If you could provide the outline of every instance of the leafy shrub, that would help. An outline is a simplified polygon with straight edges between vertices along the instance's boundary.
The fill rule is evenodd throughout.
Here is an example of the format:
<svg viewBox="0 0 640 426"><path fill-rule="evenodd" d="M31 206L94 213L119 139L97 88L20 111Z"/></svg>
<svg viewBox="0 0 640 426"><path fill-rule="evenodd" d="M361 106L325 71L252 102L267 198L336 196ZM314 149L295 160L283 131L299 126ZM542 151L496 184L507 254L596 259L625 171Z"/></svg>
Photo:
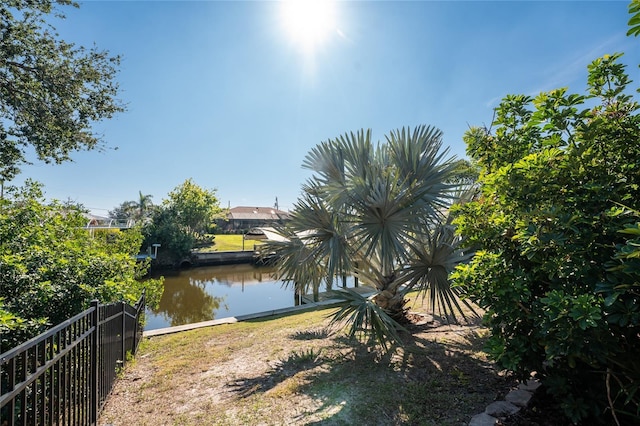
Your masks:
<svg viewBox="0 0 640 426"><path fill-rule="evenodd" d="M138 252L142 239L140 231L135 229L119 232L90 232L84 228L87 220L77 208L54 203L45 204L40 186L28 181L24 188L10 188L6 198L0 200L0 308L0 330L2 334L0 353L79 313L88 307L93 298L105 303L122 300L133 303L140 297L143 288L147 288L147 301L152 305L158 302L162 291L162 280L139 280L146 272L148 265L137 263L134 257Z"/></svg>
<svg viewBox="0 0 640 426"><path fill-rule="evenodd" d="M535 98L519 95L506 96L496 111L495 130L473 128L465 136L468 154L481 166L482 192L478 199L458 208L457 228L477 252L472 262L458 268L453 278L462 289L486 310L485 321L492 331L488 346L490 353L502 366L518 373L524 378L534 371L540 375L549 391L560 401L566 415L573 422L589 419L601 422L640 420L638 389L640 381L640 291L640 232L636 213L640 204L640 121L637 104L627 92L628 78L617 54L598 59L589 66L588 93L584 95L568 94L565 88L541 94Z"/></svg>

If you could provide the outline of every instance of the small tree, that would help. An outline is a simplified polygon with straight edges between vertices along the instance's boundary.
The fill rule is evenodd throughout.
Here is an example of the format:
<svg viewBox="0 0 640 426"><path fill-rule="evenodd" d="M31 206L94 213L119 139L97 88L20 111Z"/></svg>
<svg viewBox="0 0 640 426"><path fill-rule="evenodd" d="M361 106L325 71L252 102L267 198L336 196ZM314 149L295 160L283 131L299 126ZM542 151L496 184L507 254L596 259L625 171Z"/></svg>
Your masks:
<svg viewBox="0 0 640 426"><path fill-rule="evenodd" d="M187 179L184 183L172 190L162 204L154 209L150 221L144 226L145 245L161 244L162 248L159 263L175 264L181 262L184 258L189 256L197 241L204 238L204 234L214 226L214 221L223 211L220 207L215 190L204 189Z"/></svg>
<svg viewBox="0 0 640 426"><path fill-rule="evenodd" d="M640 120L638 105L627 92L628 78L617 54L598 59L589 65L588 95L568 94L565 88L543 93L535 98L521 95L505 97L496 112L493 130L475 128L466 133L467 152L481 167L482 192L479 200L460 206L457 222L461 233L478 252L470 264L460 266L454 276L458 285L486 311L485 319L492 332L487 349L501 366L514 371L524 378L535 370L573 423L590 417L592 422L621 422L623 417L640 419L640 397L637 392L640 381L640 300L639 283L640 271L632 236L638 236L638 223L628 206L638 211L640 196Z"/></svg>
<svg viewBox="0 0 640 426"><path fill-rule="evenodd" d="M194 183L191 179L188 179L169 193L167 199L163 201L163 205L174 212L177 222L190 234L197 238L213 227L215 219L224 211L220 208L215 189L211 190L202 188Z"/></svg>
<svg viewBox="0 0 640 426"><path fill-rule="evenodd" d="M150 221L143 226L144 240L143 247L152 247L153 244L160 244L162 248L159 252L155 263L162 265L176 265L189 256L195 244L195 238L181 225L177 216L174 210L165 206L161 206L154 210Z"/></svg>

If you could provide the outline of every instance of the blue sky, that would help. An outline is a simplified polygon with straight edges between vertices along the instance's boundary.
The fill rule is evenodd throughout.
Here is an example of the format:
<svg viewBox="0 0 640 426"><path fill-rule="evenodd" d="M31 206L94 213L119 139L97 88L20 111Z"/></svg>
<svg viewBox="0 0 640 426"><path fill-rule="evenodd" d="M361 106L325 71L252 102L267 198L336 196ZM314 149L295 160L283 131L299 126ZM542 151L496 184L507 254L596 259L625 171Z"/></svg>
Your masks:
<svg viewBox="0 0 640 426"><path fill-rule="evenodd" d="M124 58L117 78L127 111L95 126L111 149L76 153L72 164L25 166L16 184L28 176L43 183L48 197L79 202L101 216L125 200L136 200L139 191L153 195L153 201L159 204L169 191L189 178L202 187L216 190L222 206L273 206L277 196L281 210L291 209L309 172L300 167L307 152L318 143L361 128L371 128L377 141L392 129L428 123L444 131L444 145L461 158L466 154L462 136L469 125L490 124L493 109L505 94L520 93L532 95L561 86L582 94L586 86L586 67L591 60L608 53L623 52L632 80L640 82L640 38L627 38L627 1L510 1L336 2L334 20L323 41L310 50L304 50L283 23L281 2L161 1L85 1L79 9L63 8L68 19L53 22L63 39L85 46L96 45Z"/></svg>

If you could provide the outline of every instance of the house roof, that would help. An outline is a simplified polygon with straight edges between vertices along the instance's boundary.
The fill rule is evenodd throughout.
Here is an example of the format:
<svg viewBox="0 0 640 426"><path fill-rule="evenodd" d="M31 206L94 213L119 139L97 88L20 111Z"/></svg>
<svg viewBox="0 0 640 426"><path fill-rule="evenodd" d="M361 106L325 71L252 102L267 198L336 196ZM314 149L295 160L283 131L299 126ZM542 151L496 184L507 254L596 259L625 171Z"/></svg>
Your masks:
<svg viewBox="0 0 640 426"><path fill-rule="evenodd" d="M238 206L230 209L227 217L231 220L281 220L289 218L289 213L269 207L260 207Z"/></svg>

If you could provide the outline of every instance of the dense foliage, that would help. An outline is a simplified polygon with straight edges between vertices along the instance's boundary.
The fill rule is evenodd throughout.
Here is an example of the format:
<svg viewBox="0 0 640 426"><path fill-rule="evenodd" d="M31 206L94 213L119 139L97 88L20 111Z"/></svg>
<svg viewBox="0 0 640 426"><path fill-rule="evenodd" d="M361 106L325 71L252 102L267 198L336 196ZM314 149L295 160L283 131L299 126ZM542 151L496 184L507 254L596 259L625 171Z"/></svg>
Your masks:
<svg viewBox="0 0 640 426"><path fill-rule="evenodd" d="M50 23L54 17L63 17L56 5L74 5L68 0L10 0L0 2L0 183L12 180L19 171L19 166L27 161L32 148L39 160L58 163L68 160L70 153L77 150L94 148L100 144L99 138L90 128L96 122L107 118L124 109L116 98L118 87L114 80L120 59L96 48L88 50L59 39Z"/></svg>
<svg viewBox="0 0 640 426"><path fill-rule="evenodd" d="M98 299L103 303L124 300L134 304L145 288L148 302L152 306L158 303L162 290L162 280L140 280L149 265L137 263L134 257L138 252L142 239L141 231L134 229L123 231L90 231L85 228L87 220L82 211L57 203L46 204L39 185L29 182L22 188L9 188L6 198L0 200L0 308L0 353L88 308L91 300Z"/></svg>
<svg viewBox="0 0 640 426"><path fill-rule="evenodd" d="M465 257L459 250L446 210L454 200L460 187L451 181L468 182L467 163L456 163L442 148L442 132L426 125L413 129L405 128L390 132L383 143L373 143L370 130L351 133L317 145L306 157L304 166L315 173L303 187L303 196L296 204L287 225L279 230L286 242L269 242L262 249L268 253L276 252L279 271L283 279L304 287L305 293L347 275L357 275L360 281L375 288L377 293L368 299L353 291L340 291L335 294L348 301L333 319L349 321L352 336L364 331L364 338L373 337L376 342L386 345L397 340L398 322L403 322L406 311L406 292L418 288L428 294L434 310L437 306L445 315L462 312L455 289L449 286L448 273Z"/></svg>
<svg viewBox="0 0 640 426"><path fill-rule="evenodd" d="M457 223L460 232L477 252L471 263L459 267L454 275L457 284L486 310L485 320L492 332L487 348L500 365L525 377L535 370L571 421L630 422L640 420L640 333L640 224L637 217L640 204L640 119L638 105L628 93L629 79L618 54L595 60L588 68L588 94L570 94L563 88L535 96L511 95L505 97L497 109L493 129L472 128L465 136L468 153L481 168L481 194L477 200L459 207Z"/></svg>

